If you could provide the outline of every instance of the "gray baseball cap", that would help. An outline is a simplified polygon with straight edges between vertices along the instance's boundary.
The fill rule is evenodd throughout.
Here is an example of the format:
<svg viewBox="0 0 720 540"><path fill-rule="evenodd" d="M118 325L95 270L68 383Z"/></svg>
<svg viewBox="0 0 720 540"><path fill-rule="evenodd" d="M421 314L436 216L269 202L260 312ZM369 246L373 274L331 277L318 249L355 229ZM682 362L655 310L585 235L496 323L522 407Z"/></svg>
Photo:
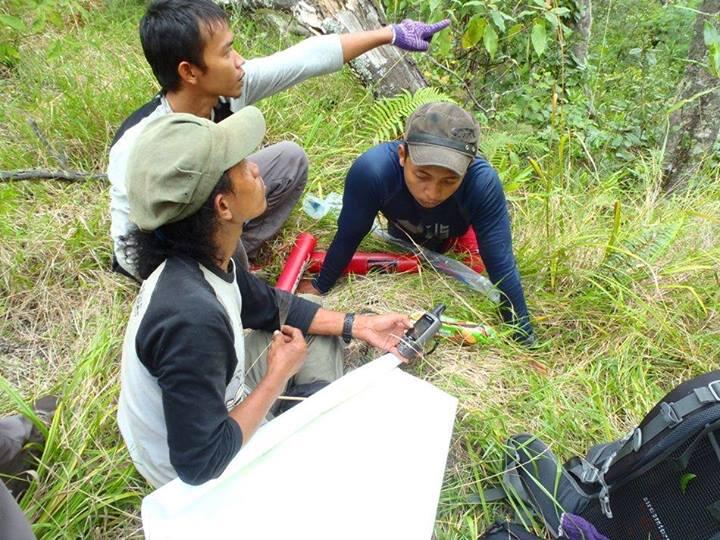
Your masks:
<svg viewBox="0 0 720 540"><path fill-rule="evenodd" d="M423 104L406 120L405 139L408 145L410 157L414 164L420 166L434 165L446 168L463 177L476 155L480 129L478 124L471 114L455 104L442 102Z"/></svg>
<svg viewBox="0 0 720 540"><path fill-rule="evenodd" d="M261 144L265 131L265 120L258 108L247 106L219 123L190 114L182 113L168 114L150 122L143 130L130 152L126 177L130 210L130 220L142 230L151 231L163 225L179 221L196 213L208 199L224 172L250 155Z"/></svg>

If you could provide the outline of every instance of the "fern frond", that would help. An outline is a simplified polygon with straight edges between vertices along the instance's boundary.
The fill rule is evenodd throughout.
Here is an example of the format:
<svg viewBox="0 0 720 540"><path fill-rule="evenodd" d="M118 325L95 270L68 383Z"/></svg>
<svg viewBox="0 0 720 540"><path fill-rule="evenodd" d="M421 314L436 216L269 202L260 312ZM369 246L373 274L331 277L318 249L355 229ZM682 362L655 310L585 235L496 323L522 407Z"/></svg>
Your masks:
<svg viewBox="0 0 720 540"><path fill-rule="evenodd" d="M396 96L380 100L375 103L369 113L365 125L360 131L360 135L367 140L371 140L373 144L396 139L402 135L406 118L421 105L432 102L454 102L454 100L442 92L432 88L428 87L419 89L413 94L406 90Z"/></svg>
<svg viewBox="0 0 720 540"><path fill-rule="evenodd" d="M497 170L501 170L505 168L505 164L516 156L525 155L540 155L546 151L542 142L535 137L531 130L519 128L512 132L502 132L498 131L488 132L481 128L480 140L479 143L481 155Z"/></svg>
<svg viewBox="0 0 720 540"><path fill-rule="evenodd" d="M617 276L625 274L639 266L645 267L656 262L669 251L685 225L685 218L677 222L670 223L666 225L644 230L621 242L611 248L613 252L606 260L603 266Z"/></svg>
<svg viewBox="0 0 720 540"><path fill-rule="evenodd" d="M677 238L685 224L685 220L683 219L676 223L671 223L657 231L652 241L645 245L639 255L642 259L648 263L654 263L666 254Z"/></svg>

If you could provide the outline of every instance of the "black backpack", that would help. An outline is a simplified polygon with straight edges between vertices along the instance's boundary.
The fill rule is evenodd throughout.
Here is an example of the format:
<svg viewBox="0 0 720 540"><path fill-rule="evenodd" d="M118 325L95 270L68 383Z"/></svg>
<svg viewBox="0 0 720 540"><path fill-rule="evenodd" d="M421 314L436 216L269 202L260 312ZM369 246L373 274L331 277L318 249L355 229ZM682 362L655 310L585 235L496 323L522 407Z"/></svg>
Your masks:
<svg viewBox="0 0 720 540"><path fill-rule="evenodd" d="M487 530L484 533L478 540L541 540L540 538L529 532L519 524L504 522L497 522Z"/></svg>
<svg viewBox="0 0 720 540"><path fill-rule="evenodd" d="M508 440L508 454L502 487L505 494L518 498L542 519L551 534L556 538L561 534L560 523L563 512L580 515L611 540L720 540L720 371L713 371L681 384L662 399L633 431L623 439L593 447L584 458L574 457L562 466L546 445L532 435L516 435Z"/></svg>

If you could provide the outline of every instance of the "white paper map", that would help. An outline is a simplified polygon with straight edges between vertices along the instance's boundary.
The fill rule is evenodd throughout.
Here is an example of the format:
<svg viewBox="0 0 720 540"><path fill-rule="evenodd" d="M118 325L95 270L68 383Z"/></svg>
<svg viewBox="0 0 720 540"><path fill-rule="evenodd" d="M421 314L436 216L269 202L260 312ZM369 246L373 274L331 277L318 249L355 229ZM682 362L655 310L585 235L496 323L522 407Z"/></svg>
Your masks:
<svg viewBox="0 0 720 540"><path fill-rule="evenodd" d="M398 369L398 360L391 355L386 355L343 377L261 428L235 458L221 477L195 488L176 480L148 495L142 505L143 527L148 540L177 539L307 539L318 540L373 539L431 539L453 425L457 400L431 385Z"/></svg>

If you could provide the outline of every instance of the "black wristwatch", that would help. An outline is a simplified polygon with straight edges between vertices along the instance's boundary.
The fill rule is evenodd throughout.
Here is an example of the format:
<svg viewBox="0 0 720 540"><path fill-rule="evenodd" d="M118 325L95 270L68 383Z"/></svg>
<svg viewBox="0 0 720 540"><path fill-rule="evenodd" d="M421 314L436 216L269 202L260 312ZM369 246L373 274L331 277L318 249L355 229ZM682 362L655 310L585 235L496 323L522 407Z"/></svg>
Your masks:
<svg viewBox="0 0 720 540"><path fill-rule="evenodd" d="M342 338L345 343L348 344L352 341L352 326L354 321L355 313L351 312L346 314L344 319L342 333Z"/></svg>

